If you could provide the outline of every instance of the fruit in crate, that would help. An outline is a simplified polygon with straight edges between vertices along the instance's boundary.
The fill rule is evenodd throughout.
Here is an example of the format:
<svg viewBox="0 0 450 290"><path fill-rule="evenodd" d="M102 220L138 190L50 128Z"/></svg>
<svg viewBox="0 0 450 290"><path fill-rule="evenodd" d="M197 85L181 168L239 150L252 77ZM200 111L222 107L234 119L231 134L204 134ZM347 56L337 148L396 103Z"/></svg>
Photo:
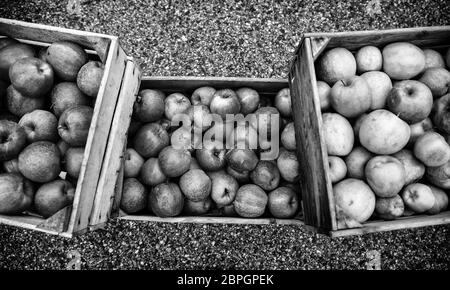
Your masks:
<svg viewBox="0 0 450 290"><path fill-rule="evenodd" d="M190 215L201 215L205 214L210 211L210 210L213 206L213 202L212 202L211 198L206 198L206 199L198 201L194 201L187 199L185 201L184 208L183 210L185 214Z"/></svg>
<svg viewBox="0 0 450 290"><path fill-rule="evenodd" d="M354 141L354 136L352 128L350 124L347 119L338 114L334 113L326 113L322 115L323 125L323 129L324 137L327 149L329 155L344 156L348 155L351 151L353 147Z"/></svg>
<svg viewBox="0 0 450 290"><path fill-rule="evenodd" d="M125 153L124 156L124 177L126 178L135 177L139 176L139 174L144 163L144 159L132 148L127 148Z"/></svg>
<svg viewBox="0 0 450 290"><path fill-rule="evenodd" d="M226 162L225 157L226 151L222 142L220 141L215 141L211 143L210 142L208 147L205 146L201 149L197 149L195 155L196 153L196 158L200 167L207 171L215 171L221 169L225 166Z"/></svg>
<svg viewBox="0 0 450 290"><path fill-rule="evenodd" d="M450 73L446 68L433 67L435 68L430 68L425 71L419 80L421 82L428 86L430 89L434 98L438 98L450 92L449 90L450 84Z"/></svg>
<svg viewBox="0 0 450 290"><path fill-rule="evenodd" d="M423 49L423 51L425 55L425 70L429 68L436 67L440 67L445 68L445 62L443 57L440 53L435 50L431 49Z"/></svg>
<svg viewBox="0 0 450 290"><path fill-rule="evenodd" d="M101 83L104 71L104 66L101 62L97 61L89 61L80 68L77 75L77 85L83 93L89 96L94 98L97 96Z"/></svg>
<svg viewBox="0 0 450 290"><path fill-rule="evenodd" d="M435 201L433 207L426 212L429 214L437 214L447 209L448 208L449 198L446 192L443 190L434 186L428 185L432 192L435 198Z"/></svg>
<svg viewBox="0 0 450 290"><path fill-rule="evenodd" d="M46 98L30 98L23 95L19 92L11 85L7 89L7 108L9 112L15 115L20 118L26 114L38 109L44 109L46 106Z"/></svg>
<svg viewBox="0 0 450 290"><path fill-rule="evenodd" d="M275 97L274 104L276 108L282 116L286 118L288 117L292 117L292 108L290 92L289 88L285 88L285 89L280 90Z"/></svg>
<svg viewBox="0 0 450 290"><path fill-rule="evenodd" d="M361 76L367 83L371 92L371 103L370 110L381 109L385 107L387 97L392 88L392 81L386 73L379 71L370 71L362 74Z"/></svg>
<svg viewBox="0 0 450 290"><path fill-rule="evenodd" d="M211 198L216 204L218 208L221 208L231 204L234 200L239 187L238 181L232 176L226 173L222 173L214 174L211 178L212 183Z"/></svg>
<svg viewBox="0 0 450 290"><path fill-rule="evenodd" d="M206 199L210 194L212 185L211 180L202 169L194 169L188 171L182 175L179 181L179 185L181 190L187 199L196 202Z"/></svg>
<svg viewBox="0 0 450 290"><path fill-rule="evenodd" d="M259 217L264 214L266 206L268 201L268 197L266 193L259 186L252 184L247 184L240 187L237 192L234 202L234 208L237 214L240 216L248 218L254 218Z"/></svg>
<svg viewBox="0 0 450 290"><path fill-rule="evenodd" d="M391 197L383 198L377 198L376 202L375 211L379 217L383 218L381 219L392 220L398 218L404 215L405 207L403 200L398 194L396 195Z"/></svg>
<svg viewBox="0 0 450 290"><path fill-rule="evenodd" d="M169 136L167 132L160 124L156 123L148 123L141 127L136 133L133 139L134 148L143 158L155 157L159 154L162 149L169 145Z"/></svg>
<svg viewBox="0 0 450 290"><path fill-rule="evenodd" d="M435 132L427 132L417 139L414 145L414 154L416 158L429 167L435 167L440 166L444 164L450 160L450 146L445 140L443 136Z"/></svg>
<svg viewBox="0 0 450 290"><path fill-rule="evenodd" d="M35 110L31 112L26 114L20 119L19 124L25 131L27 138L27 142L31 143L39 141L50 141L54 142L59 139L57 127L58 127L58 120L53 114L48 111L42 110Z"/></svg>
<svg viewBox="0 0 450 290"><path fill-rule="evenodd" d="M342 158L335 156L330 156L328 157L329 169L329 176L332 183L335 183L340 181L345 178L345 177L347 173L347 168L346 164Z"/></svg>
<svg viewBox="0 0 450 290"><path fill-rule="evenodd" d="M133 115L142 122L147 123L152 122L156 122L161 119L164 115L165 109L165 97L164 93L159 90L146 89L140 91L138 95L134 104L133 111Z"/></svg>
<svg viewBox="0 0 450 290"><path fill-rule="evenodd" d="M414 144L417 140L417 139L428 131L432 131L433 129L433 124L430 118L427 118L417 123L411 124L410 125L410 130L411 134L410 135L409 144Z"/></svg>
<svg viewBox="0 0 450 290"><path fill-rule="evenodd" d="M47 63L37 58L31 57L27 57L19 60L12 64L9 70L9 77L12 84L16 90L26 97L35 98L44 97L52 89L54 78L53 68Z"/></svg>
<svg viewBox="0 0 450 290"><path fill-rule="evenodd" d="M123 180L123 185L122 196L120 202L120 208L124 211L129 214L136 213L143 210L147 208L148 200L148 195L147 188L135 178L127 178Z"/></svg>
<svg viewBox="0 0 450 290"><path fill-rule="evenodd" d="M280 148L280 152L277 161L277 166L280 172L281 177L285 180L289 182L293 183L298 181L300 177L300 165L295 152L289 151L283 148Z"/></svg>
<svg viewBox="0 0 450 290"><path fill-rule="evenodd" d="M191 105L190 101L187 97L180 93L175 93L171 94L165 98L165 116L168 120L172 121L173 118L178 114L180 114L187 110Z"/></svg>
<svg viewBox="0 0 450 290"><path fill-rule="evenodd" d="M75 192L75 188L69 181L65 180L55 180L44 184L40 186L36 193L34 197L34 206L38 214L42 215L45 219L53 215L65 207L73 203Z"/></svg>
<svg viewBox="0 0 450 290"><path fill-rule="evenodd" d="M61 171L60 166L60 152L58 147L53 143L46 141L39 141L29 145L20 153L18 158L19 164L19 169L22 175L28 179L35 182L44 183L51 181L57 178Z"/></svg>
<svg viewBox="0 0 450 290"><path fill-rule="evenodd" d="M347 172L348 177L360 179L364 179L365 175L364 170L365 172L365 167L367 163L374 155L362 146L358 146L353 149L350 154L345 157L345 161Z"/></svg>
<svg viewBox="0 0 450 290"><path fill-rule="evenodd" d="M381 52L377 47L373 46L364 46L357 51L355 56L357 68L357 72L361 74L366 72L373 71L377 71L381 70L382 66L382 56Z"/></svg>
<svg viewBox="0 0 450 290"><path fill-rule="evenodd" d="M0 161L5 161L13 159L18 156L21 150L25 147L26 143L26 134L25 130L16 123L12 121L6 120L0 120Z"/></svg>
<svg viewBox="0 0 450 290"><path fill-rule="evenodd" d="M183 209L185 203L183 194L177 184L173 183L162 183L152 188L148 198L148 206L151 211L160 217L171 217L179 215Z"/></svg>
<svg viewBox="0 0 450 290"><path fill-rule="evenodd" d="M29 181L24 178L19 174L2 173L0 176L0 214L19 214L26 210L30 208L32 204L34 192L33 184Z"/></svg>
<svg viewBox="0 0 450 290"><path fill-rule="evenodd" d="M330 109L331 106L330 101L331 88L326 82L322 81L317 81L317 85L318 93L320 104L321 111L324 112Z"/></svg>
<svg viewBox="0 0 450 290"><path fill-rule="evenodd" d="M227 114L238 114L241 109L240 101L237 95L233 90L229 89L223 89L215 92L210 104L210 108L211 112L219 115L225 120Z"/></svg>
<svg viewBox="0 0 450 290"><path fill-rule="evenodd" d="M348 50L344 48L334 48L325 52L318 60L316 66L316 70L318 79L326 82L330 85L335 84L339 80L348 78L354 76L356 73L356 61L352 53Z"/></svg>
<svg viewBox="0 0 450 290"><path fill-rule="evenodd" d="M450 161L449 161L443 165L435 167L427 167L426 170L426 176L428 180L429 181L434 185L441 188L446 189L450 189Z"/></svg>
<svg viewBox="0 0 450 290"><path fill-rule="evenodd" d="M168 177L178 177L182 175L189 170L191 158L189 151L182 149L176 149L171 146L168 146L161 150L158 156L159 164L164 175Z"/></svg>
<svg viewBox="0 0 450 290"><path fill-rule="evenodd" d="M165 175L162 171L158 158L149 158L142 166L141 170L140 171L140 178L144 184L150 186L154 186L164 182L167 178Z"/></svg>
<svg viewBox="0 0 450 290"><path fill-rule="evenodd" d="M431 112L433 104L433 97L429 88L421 82L413 80L399 81L395 84L387 97L386 103L389 110L409 124L413 124L424 120Z"/></svg>
<svg viewBox="0 0 450 290"><path fill-rule="evenodd" d="M393 157L389 156L376 156L369 160L366 165L365 170L365 175L368 183L374 192L378 197L392 197L399 193L403 187L405 183L406 174L405 169L402 163L397 159Z"/></svg>
<svg viewBox="0 0 450 290"><path fill-rule="evenodd" d="M70 147L66 152L63 159L64 161L64 166L65 170L68 174L70 176L74 178L78 178L81 171L82 163L82 162L84 158L84 154L85 148L83 147Z"/></svg>
<svg viewBox="0 0 450 290"><path fill-rule="evenodd" d="M251 88L244 87L237 90L236 89L236 94L239 100L241 108L241 113L245 115L252 113L257 110L258 107L260 103L260 99L259 95L257 91ZM290 98L289 101L290 103Z"/></svg>
<svg viewBox="0 0 450 290"><path fill-rule="evenodd" d="M214 95L216 91L214 88L210 87L199 87L201 88L197 88L192 94L191 97L191 101L192 105L204 105L209 107L209 106Z"/></svg>
<svg viewBox="0 0 450 290"><path fill-rule="evenodd" d="M424 176L425 172L425 168L424 164L414 157L413 152L407 149L403 149L392 156L401 162L405 170L405 185L413 183L419 180Z"/></svg>
<svg viewBox="0 0 450 290"><path fill-rule="evenodd" d="M274 132L277 136L281 127L280 117L279 119L280 113L276 108L272 107L261 107L254 113L256 118L251 119L250 124L260 135L262 131L263 132L267 132L267 136L270 137Z"/></svg>
<svg viewBox="0 0 450 290"><path fill-rule="evenodd" d="M433 109L433 120L434 124L438 129L447 134L450 134L450 114L449 110L450 104L450 93L441 97L434 102Z"/></svg>
<svg viewBox="0 0 450 290"><path fill-rule="evenodd" d="M76 83L70 82L62 82L55 85L52 90L50 95L51 101L51 107L55 115L60 118L64 111L70 108L78 106L89 106L90 102L89 98L81 92L81 90L77 87Z"/></svg>
<svg viewBox="0 0 450 290"><path fill-rule="evenodd" d="M425 61L425 55L423 51L418 47L412 43L404 42L395 42L397 43L392 43L385 46L382 51L383 63L383 70L388 74L391 79L398 80L405 80L413 78L419 74L424 70L426 62Z"/></svg>
<svg viewBox="0 0 450 290"><path fill-rule="evenodd" d="M284 128L281 134L281 142L282 146L288 150L295 151L297 147L296 144L294 123L290 121Z"/></svg>
<svg viewBox="0 0 450 290"><path fill-rule="evenodd" d="M33 47L29 45L21 43L14 43L6 46L0 50L0 79L7 81L9 81L9 70L12 65L17 61L24 58L31 57L35 57L36 53Z"/></svg>
<svg viewBox="0 0 450 290"><path fill-rule="evenodd" d="M259 186L266 191L271 191L278 187L280 180L280 173L275 162L270 161L260 160L254 170L250 174L250 178L253 183Z"/></svg>
<svg viewBox="0 0 450 290"><path fill-rule="evenodd" d="M58 126L58 132L61 138L71 146L77 146L75 147L83 146L86 144L88 136L90 130L91 122L93 115L93 108L86 106L79 106L70 108L63 112L63 113L59 119Z"/></svg>
<svg viewBox="0 0 450 290"><path fill-rule="evenodd" d="M225 157L227 162L230 167L237 171L241 172L248 171L252 171L257 166L258 162L258 158L254 151L250 149L232 149L227 152Z"/></svg>
<svg viewBox="0 0 450 290"><path fill-rule="evenodd" d="M290 218L294 217L298 210L299 205L299 201L297 195L291 188L287 187L279 187L268 194L268 207L269 211L274 217L279 218Z"/></svg>
<svg viewBox="0 0 450 290"><path fill-rule="evenodd" d="M88 62L88 57L86 53L82 47L77 44L71 42L63 41L61 42L55 42L50 45L47 49L45 58L50 65L52 66L56 76L61 79L65 81L70 81L74 82L77 80L77 76L82 66Z"/></svg>
<svg viewBox="0 0 450 290"><path fill-rule="evenodd" d="M404 188L402 194L402 198L406 206L410 209L416 213L422 213L427 211L431 209L434 205L435 201L435 197L430 187L424 184L418 183L414 183L409 185Z"/></svg>
<svg viewBox="0 0 450 290"><path fill-rule="evenodd" d="M354 76L337 81L331 89L331 93L330 97L331 105L337 112L345 117L350 118L356 117L367 111L371 107L372 101L372 93L366 80L359 76Z"/></svg>
<svg viewBox="0 0 450 290"><path fill-rule="evenodd" d="M198 105L196 106L190 106L184 113L189 116L189 118L191 121L191 126L201 129L202 132L207 130L210 128L211 120L209 107L208 107L204 105Z"/></svg>
<svg viewBox="0 0 450 290"><path fill-rule="evenodd" d="M404 148L408 142L410 137L410 128L408 124L389 111L383 109L379 109L371 112L362 122L359 132L359 142L369 151L376 154L392 154L397 152Z"/></svg>

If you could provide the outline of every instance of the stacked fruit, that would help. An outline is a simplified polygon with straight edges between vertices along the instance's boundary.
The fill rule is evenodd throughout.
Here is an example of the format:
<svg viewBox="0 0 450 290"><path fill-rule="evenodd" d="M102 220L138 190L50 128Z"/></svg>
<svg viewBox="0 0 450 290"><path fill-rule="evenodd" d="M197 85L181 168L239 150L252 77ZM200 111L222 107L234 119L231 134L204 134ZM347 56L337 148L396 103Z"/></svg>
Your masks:
<svg viewBox="0 0 450 290"><path fill-rule="evenodd" d="M439 51L431 49L422 49L413 44L405 42L390 43L381 49L374 46L365 46L356 51L355 55L345 48L334 48L327 51L320 57L316 64L318 90L323 116L323 132L329 156L330 178L332 182L339 222L350 224L355 222L360 223L367 220L374 214L383 219L392 219L417 213L435 214L445 210L448 205L448 197L445 191L450 188L450 147L445 138L450 134L450 116L448 112L450 101L450 73L447 69L450 65L450 49L444 50L446 61Z"/></svg>
<svg viewBox="0 0 450 290"><path fill-rule="evenodd" d="M103 73L103 63L96 61L90 61L84 49L75 43L67 42L56 42L38 52L36 47L8 38L0 38L0 160L1 164L0 179L0 214L20 214L26 211L32 211L46 218L73 202L76 183L80 170L93 112L93 107Z"/></svg>
<svg viewBox="0 0 450 290"><path fill-rule="evenodd" d="M161 217L168 217L180 215L212 215L239 216L253 218L272 215L277 218L291 218L296 215L299 205L299 189L298 185L299 167L295 152L296 147L289 89L283 89L276 94L273 107L271 98L247 87L240 88L235 91L230 89L217 89L210 87L200 87L193 92L190 99L181 93L173 93L167 96L162 91L149 89L141 90L134 105L134 112L129 131L129 147L126 151L123 192L121 202L121 209L129 214L150 212ZM237 122L226 121L226 114L246 116L253 113L257 121L247 122L240 130ZM276 145L272 148L276 152L273 158L261 158L263 153L271 149L269 140L276 139ZM176 121L180 115L184 115L189 122L180 126ZM269 129L269 138L262 138L259 128ZM208 117L215 113L219 121L208 122ZM280 138L283 147L277 152ZM232 143L230 147L225 146L227 142ZM252 147L249 143L258 144ZM245 145L240 147L238 142ZM198 137L195 132L200 132Z"/></svg>

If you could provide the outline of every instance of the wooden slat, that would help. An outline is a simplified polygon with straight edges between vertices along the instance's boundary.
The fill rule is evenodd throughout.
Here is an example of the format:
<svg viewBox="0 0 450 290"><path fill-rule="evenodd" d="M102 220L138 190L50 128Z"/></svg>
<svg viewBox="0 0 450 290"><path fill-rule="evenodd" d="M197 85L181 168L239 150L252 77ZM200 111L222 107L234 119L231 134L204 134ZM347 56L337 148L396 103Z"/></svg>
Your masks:
<svg viewBox="0 0 450 290"><path fill-rule="evenodd" d="M449 43L450 35L450 26L437 26L433 27L425 27L409 28L385 30L356 31L352 32L320 33L308 33L304 34L305 39L311 37L318 38L331 38L327 46L328 48L339 47L343 47L354 50L367 45L383 46L389 43L403 41L407 41L420 46L434 46Z"/></svg>
<svg viewBox="0 0 450 290"><path fill-rule="evenodd" d="M124 77L118 101L115 110L114 117L109 135L107 148L97 189L95 196L94 205L90 222L91 226L108 221L114 202L116 184L123 163L123 159L127 137L127 131L130 124L131 117L133 110L133 105L138 93L141 71L131 58L127 63Z"/></svg>
<svg viewBox="0 0 450 290"><path fill-rule="evenodd" d="M300 181L304 211L305 224L310 225L325 230L332 230L336 229L336 217L331 182L328 176L328 158L326 148L322 134L322 121L316 80L315 75L313 58L310 39L304 39L300 48L298 58L293 62L293 66L289 74L289 81L293 110L297 147L298 145L297 155L301 166Z"/></svg>
<svg viewBox="0 0 450 290"><path fill-rule="evenodd" d="M79 44L87 48L95 50L104 63L108 54L109 47L112 41L117 39L114 37L102 34L80 31L69 29L25 22L8 19L0 18L0 34L6 36L13 38L18 38L30 40L50 43L58 41L71 41Z"/></svg>
<svg viewBox="0 0 450 290"><path fill-rule="evenodd" d="M72 235L66 232L60 232L39 227L38 225L46 221L43 218L34 216L12 216L0 215L0 224L2 224L17 227L35 231L37 231L53 235L56 235L70 238Z"/></svg>
<svg viewBox="0 0 450 290"><path fill-rule="evenodd" d="M378 221L368 222L364 224L362 228L357 228L334 231L332 231L329 233L331 237L340 237L354 235L359 235L376 232L391 231L393 230L408 229L429 226L448 224L450 223L450 211L446 211L436 215L432 215L428 216L424 215L418 216L411 216L406 218L390 221Z"/></svg>
<svg viewBox="0 0 450 290"><path fill-rule="evenodd" d="M330 40L330 38L326 37L311 37L310 39L311 41L311 45L313 57L314 60L316 60L324 50L327 46Z"/></svg>
<svg viewBox="0 0 450 290"><path fill-rule="evenodd" d="M119 92L124 74L125 66L127 60L124 52L119 45L118 40L116 39L111 42L111 46L105 67L105 71L97 97L85 151L85 155L82 164L74 200L71 220L69 224L68 231L72 233L82 230L88 227L96 191L100 175L101 168L111 127L114 111L117 103Z"/></svg>
<svg viewBox="0 0 450 290"><path fill-rule="evenodd" d="M72 210L72 206L66 206L66 207L60 210L56 213L39 224L37 226L38 228L59 232L63 232L67 231L67 227L69 222L70 216Z"/></svg>

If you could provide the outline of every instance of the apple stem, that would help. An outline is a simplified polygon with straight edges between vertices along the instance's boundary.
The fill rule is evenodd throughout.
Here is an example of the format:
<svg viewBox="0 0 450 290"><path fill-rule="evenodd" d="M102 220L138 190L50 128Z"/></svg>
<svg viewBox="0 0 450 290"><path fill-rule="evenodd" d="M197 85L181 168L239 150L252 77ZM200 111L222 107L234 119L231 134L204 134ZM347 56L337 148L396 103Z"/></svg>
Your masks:
<svg viewBox="0 0 450 290"><path fill-rule="evenodd" d="M346 84L344 80L340 80L343 85L346 86Z"/></svg>

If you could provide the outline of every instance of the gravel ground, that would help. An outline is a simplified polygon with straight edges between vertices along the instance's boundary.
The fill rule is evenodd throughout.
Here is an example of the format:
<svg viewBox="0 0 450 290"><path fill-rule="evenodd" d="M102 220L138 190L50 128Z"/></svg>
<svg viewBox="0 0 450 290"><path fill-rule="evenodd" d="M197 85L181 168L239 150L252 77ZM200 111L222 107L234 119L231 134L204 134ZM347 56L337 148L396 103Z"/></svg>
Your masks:
<svg viewBox="0 0 450 290"><path fill-rule="evenodd" d="M0 0L0 17L117 35L128 54L138 59L146 75L198 75L264 77L286 77L288 63L302 32L361 30L450 24L450 6L446 0L438 1L375 0L369 1L231 1L227 0L201 1L102 1L83 1L80 14L68 15L65 1L22 0L18 1ZM297 226L250 226L149 223L112 220L106 228L71 240L0 225L0 269L64 269L71 259L70 254L80 254L82 269L326 269L366 269L368 251L380 251L382 269L450 269L450 225L335 239L312 234Z"/></svg>

